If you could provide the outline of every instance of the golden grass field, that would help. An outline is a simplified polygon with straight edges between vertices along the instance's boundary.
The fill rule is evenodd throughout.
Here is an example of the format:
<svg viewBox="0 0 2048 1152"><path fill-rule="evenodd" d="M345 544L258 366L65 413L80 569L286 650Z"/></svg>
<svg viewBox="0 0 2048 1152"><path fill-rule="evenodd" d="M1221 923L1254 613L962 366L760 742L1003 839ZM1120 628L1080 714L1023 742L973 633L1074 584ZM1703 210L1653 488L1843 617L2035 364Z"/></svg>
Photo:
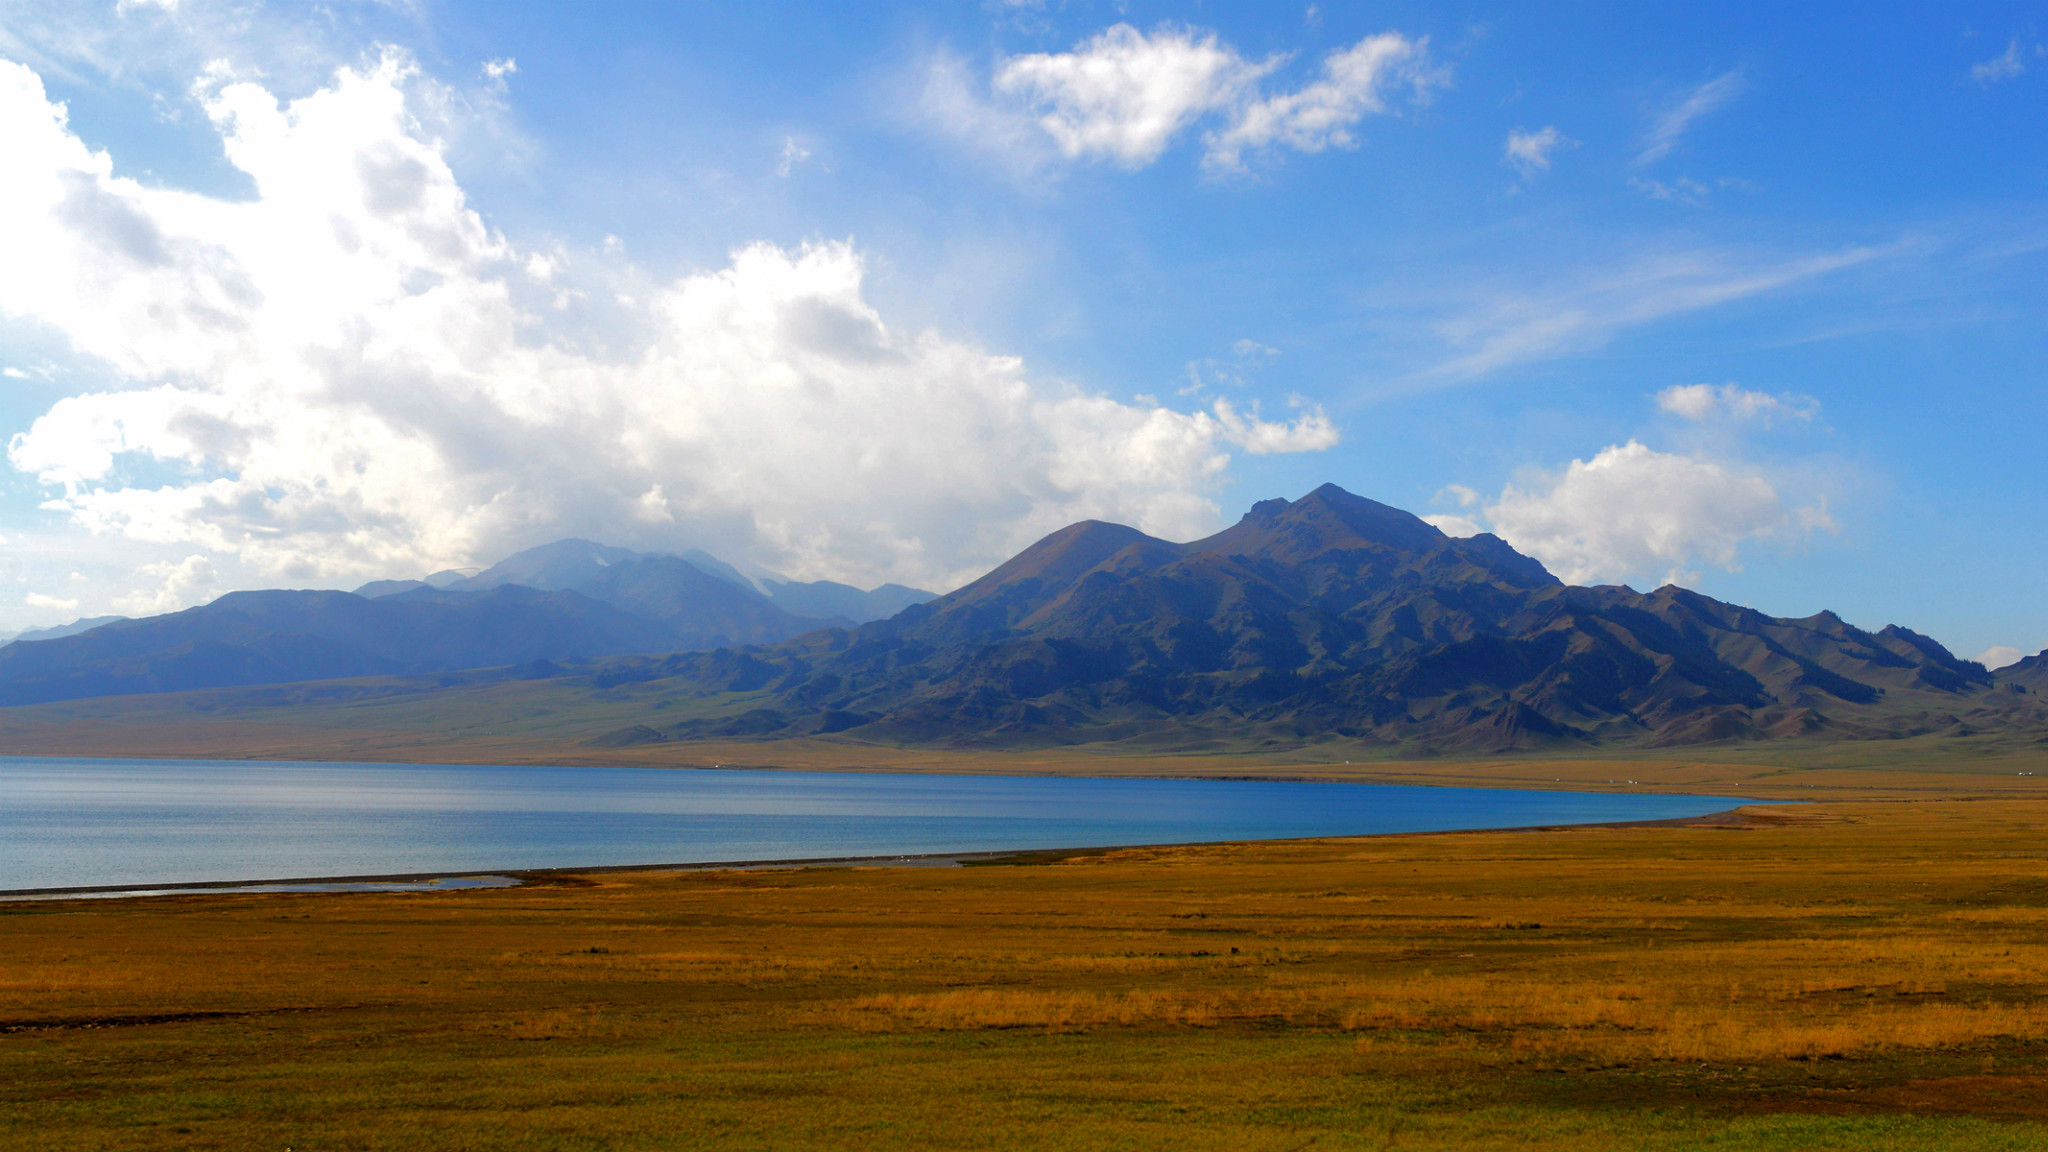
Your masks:
<svg viewBox="0 0 2048 1152"><path fill-rule="evenodd" d="M0 1147L256 1149L1020 1148L2033 1149L2048 1147L2048 802L2023 778L1932 773L1801 807L1757 808L1717 824L1429 835L1049 855L978 867L603 873L502 890L422 894L212 895L0 905ZM1478 780L1522 768L1477 765Z"/></svg>

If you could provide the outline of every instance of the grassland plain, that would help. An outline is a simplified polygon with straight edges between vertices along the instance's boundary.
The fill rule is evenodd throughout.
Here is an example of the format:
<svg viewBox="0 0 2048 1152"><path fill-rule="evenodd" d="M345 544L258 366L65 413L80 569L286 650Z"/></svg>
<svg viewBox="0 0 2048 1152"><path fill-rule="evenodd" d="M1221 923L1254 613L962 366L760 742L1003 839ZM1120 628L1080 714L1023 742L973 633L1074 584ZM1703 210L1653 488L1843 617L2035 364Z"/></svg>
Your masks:
<svg viewBox="0 0 2048 1152"><path fill-rule="evenodd" d="M605 873L515 889L411 895L208 895L0 906L0 1145L23 1149L1232 1148L2043 1148L2048 1131L2048 795L1990 791L1933 773L1919 792L1758 810L1716 824L1410 836L1045 855L980 867Z"/></svg>

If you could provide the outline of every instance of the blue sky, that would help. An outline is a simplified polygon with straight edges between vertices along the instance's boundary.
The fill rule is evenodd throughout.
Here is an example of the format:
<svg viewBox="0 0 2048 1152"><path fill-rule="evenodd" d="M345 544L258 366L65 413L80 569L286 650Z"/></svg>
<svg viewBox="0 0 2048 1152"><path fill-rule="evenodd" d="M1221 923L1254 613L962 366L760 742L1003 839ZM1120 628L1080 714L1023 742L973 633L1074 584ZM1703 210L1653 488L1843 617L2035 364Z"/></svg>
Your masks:
<svg viewBox="0 0 2048 1152"><path fill-rule="evenodd" d="M2048 10L2041 5L1496 5L966 4L954 5L52 4L0 1L0 144L24 160L0 181L0 420L12 442L0 511L0 628L180 607L237 586L333 586L475 562L571 533L645 547L698 547L801 577L954 586L1053 526L1095 515L1184 539L1224 526L1256 500L1333 482L1465 531L1492 529L1571 579L1652 587L1669 579L1782 616L1832 609L1859 625L1908 624L1967 654L2048 647L2048 513L2036 462L2048 437Z"/></svg>

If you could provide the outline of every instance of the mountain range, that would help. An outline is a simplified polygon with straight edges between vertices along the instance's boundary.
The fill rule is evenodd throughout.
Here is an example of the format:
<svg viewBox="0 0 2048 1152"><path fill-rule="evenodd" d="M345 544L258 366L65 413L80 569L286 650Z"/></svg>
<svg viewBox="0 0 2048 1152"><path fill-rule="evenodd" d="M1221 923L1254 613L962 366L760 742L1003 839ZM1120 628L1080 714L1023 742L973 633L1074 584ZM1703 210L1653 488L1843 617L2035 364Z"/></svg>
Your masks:
<svg viewBox="0 0 2048 1152"><path fill-rule="evenodd" d="M574 539L526 551L486 570L367 585L355 592L242 592L193 610L0 649L0 705L139 692L501 667L494 677L556 680L563 692L607 700L624 690L650 705L649 721L599 738L601 744L833 734L886 743L997 746L1131 741L1157 747L1286 746L1335 740L1408 754L1689 745L1727 741L1869 739L1998 731L2040 740L2048 731L2048 652L1994 673L1899 625L1866 632L1829 613L1781 619L1679 588L1571 587L1494 535L1454 538L1408 513L1326 485L1300 499L1259 502L1239 523L1209 538L1180 544L1093 520L1057 531L971 584L939 598L890 585L873 591L747 576L705 555L648 555ZM432 693L435 682L408 682L403 691Z"/></svg>
<svg viewBox="0 0 2048 1152"><path fill-rule="evenodd" d="M1299 500L1260 502L1237 525L1206 539L1177 545L1119 525L1088 521L1054 533L971 585L883 621L811 635L777 646L606 662L594 680L658 682L684 697L746 699L745 711L695 718L660 733L669 739L839 733L886 742L984 744L1141 740L1195 747L1206 741L1284 744L1334 738L1418 752L1502 751L1557 746L1665 746L1775 737L1870 738L2000 726L2048 732L2048 652L1997 675L1902 626L1867 633L1830 613L1779 619L1670 585L1645 594L1626 587L1570 587L1493 535L1457 539L1400 510L1325 485Z"/></svg>
<svg viewBox="0 0 2048 1152"><path fill-rule="evenodd" d="M839 584L774 581L764 590L716 558L637 553L581 540L565 540L519 553L480 573L433 581L378 581L351 592L282 590L231 592L204 606L141 620L114 619L76 631L0 647L0 706L104 696L515 665L527 676L549 673L554 661L778 642L820 628L851 627L932 595L892 584L870 592ZM830 616L804 615L782 605L831 606Z"/></svg>

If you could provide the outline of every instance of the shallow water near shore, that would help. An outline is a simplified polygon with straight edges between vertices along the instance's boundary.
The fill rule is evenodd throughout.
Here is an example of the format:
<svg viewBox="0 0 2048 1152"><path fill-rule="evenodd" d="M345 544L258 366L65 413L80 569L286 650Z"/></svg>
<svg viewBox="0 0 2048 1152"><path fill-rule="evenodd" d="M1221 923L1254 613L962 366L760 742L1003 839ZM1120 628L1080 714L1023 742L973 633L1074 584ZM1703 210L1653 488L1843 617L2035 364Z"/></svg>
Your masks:
<svg viewBox="0 0 2048 1152"><path fill-rule="evenodd" d="M1300 782L622 768L84 759L0 757L0 892L33 889L531 869L989 852L1541 826L1684 818L1722 811L1748 802L1735 797L1535 791Z"/></svg>

